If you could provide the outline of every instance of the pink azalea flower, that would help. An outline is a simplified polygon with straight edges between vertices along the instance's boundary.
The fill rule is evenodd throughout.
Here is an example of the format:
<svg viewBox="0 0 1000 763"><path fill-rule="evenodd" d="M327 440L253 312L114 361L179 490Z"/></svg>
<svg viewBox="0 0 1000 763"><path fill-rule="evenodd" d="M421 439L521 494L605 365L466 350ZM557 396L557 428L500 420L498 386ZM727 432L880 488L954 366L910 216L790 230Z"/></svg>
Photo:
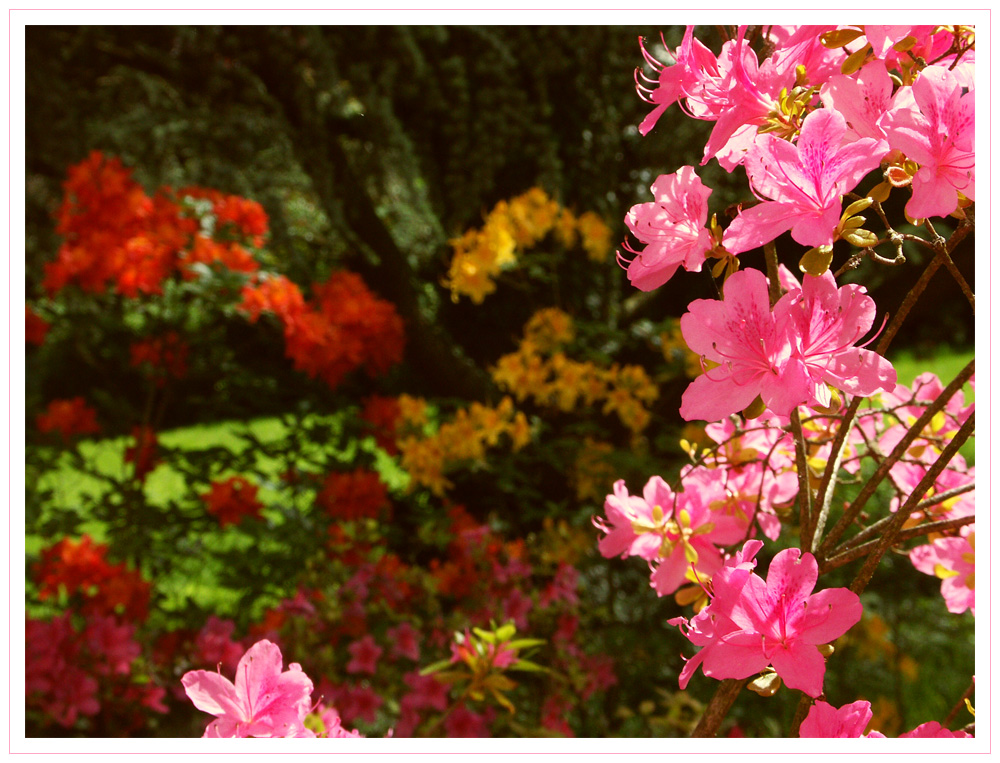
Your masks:
<svg viewBox="0 0 1000 763"><path fill-rule="evenodd" d="M674 592L689 579L704 580L710 578L722 567L723 559L718 547L734 543L745 538L754 507L731 502L717 470L700 467L689 467L682 473L683 492L676 495L673 503L664 507L667 519L651 579L651 585L660 597Z"/></svg>
<svg viewBox="0 0 1000 763"><path fill-rule="evenodd" d="M870 701L860 700L837 709L823 701L816 702L810 709L799 730L799 738L860 738L866 736L870 738L886 738L880 732L872 732L865 736L864 731L873 716Z"/></svg>
<svg viewBox="0 0 1000 763"><path fill-rule="evenodd" d="M694 26L687 26L681 45L672 53L674 63L670 67L654 59L645 48L644 41L640 39L642 53L647 62L658 72L655 90L640 81L640 76L646 83L653 84L640 70L636 70L636 84L640 97L656 106L638 127L640 134L646 135L669 106L683 97L689 98L689 109L697 118L705 118L705 112L712 113L718 108L712 103L714 93L718 93L721 99L724 88L719 85L723 78L721 74L717 57L699 40L693 36Z"/></svg>
<svg viewBox="0 0 1000 763"><path fill-rule="evenodd" d="M347 648L352 658L346 666L347 673L368 673L373 675L376 671L377 663L384 650L376 644L373 637L369 634L358 640L351 643Z"/></svg>
<svg viewBox="0 0 1000 763"><path fill-rule="evenodd" d="M773 413L785 416L809 397L809 380L804 364L793 356L793 346L771 312L766 278L757 270L736 271L726 282L723 300L694 300L680 322L682 335L691 350L716 365L697 377L683 393L680 414L686 420L716 421L747 408L759 395Z"/></svg>
<svg viewBox="0 0 1000 763"><path fill-rule="evenodd" d="M365 735L360 734L357 730L348 730L343 727L340 716L336 708L320 704L315 711L319 718L325 730L323 736L330 738L361 738Z"/></svg>
<svg viewBox="0 0 1000 763"><path fill-rule="evenodd" d="M959 191L970 199L975 199L975 112L974 91L962 94L962 87L954 74L944 66L927 66L912 84L912 92L917 108L895 112L887 118L887 132L890 145L921 165L912 182L913 195L906 206L906 214L913 219L948 216L957 208Z"/></svg>
<svg viewBox="0 0 1000 763"><path fill-rule="evenodd" d="M819 109L810 113L803 122L797 143L793 144L770 134L760 135L747 152L744 164L753 187L760 196L769 199L740 213L724 233L723 244L729 252L736 254L756 248L790 230L794 240L806 246L830 245L841 214L842 195L852 190L866 174L877 167L880 159L888 150L886 142L863 138L842 146L847 127L844 115L830 109Z"/></svg>
<svg viewBox="0 0 1000 763"><path fill-rule="evenodd" d="M875 60L866 64L853 76L839 74L831 76L820 92L825 107L838 111L845 117L848 126L846 137L851 140L864 137L879 140L887 138L883 122L887 114L912 108L914 104L911 87L900 87L893 93L894 86L884 61Z"/></svg>
<svg viewBox="0 0 1000 763"><path fill-rule="evenodd" d="M941 592L950 613L961 613L969 609L975 616L975 524L961 528L961 537L946 537L937 539L930 544L918 546L910 551L910 560L919 571L942 579Z"/></svg>
<svg viewBox="0 0 1000 763"><path fill-rule="evenodd" d="M759 68L756 55L744 42L745 27L739 29L739 39L725 42L718 57L693 36L693 26L688 26L682 43L673 54L676 64L667 66L653 59L643 47L643 56L658 72L657 88L651 89L639 79L650 80L637 71L636 82L640 96L657 106L639 126L640 134L646 135L664 111L672 104L682 98L685 102L685 111L695 118L716 122L706 146L702 163L707 163L714 155L729 172L740 163L743 151L754 141L757 126L763 123L775 105L775 97L783 87L794 86L794 64L789 72L787 66L776 67L770 60Z"/></svg>
<svg viewBox="0 0 1000 763"><path fill-rule="evenodd" d="M936 721L931 721L920 725L911 731L900 735L900 738L969 738L972 736L964 731L950 731L949 729L942 727L940 723Z"/></svg>
<svg viewBox="0 0 1000 763"><path fill-rule="evenodd" d="M188 696L198 709L218 717L207 726L204 737L284 737L313 735L303 727L303 719L309 711L313 684L297 663L291 663L288 670L282 672L282 657L279 648L268 640L256 642L238 663L235 685L219 673L200 670L187 672L182 678L182 683Z"/></svg>
<svg viewBox="0 0 1000 763"><path fill-rule="evenodd" d="M607 535L598 542L599 551L605 558L635 556L649 560L655 558L661 544L661 538L651 531L639 533L633 528L637 524L655 529L665 520L662 514L659 522L654 518L653 509L655 505L672 504L672 492L667 484L659 476L653 476L647 483L641 496L630 495L623 479L614 483L613 494L607 496L604 505L606 518L594 517L593 524Z"/></svg>
<svg viewBox="0 0 1000 763"><path fill-rule="evenodd" d="M891 468L890 476L900 495L893 497L890 503L890 511L897 511L903 499L908 498L928 471L930 458L918 461L900 461ZM957 453L954 458L938 476L932 488L925 493L921 498L944 492L955 488L967 486L975 482L975 467L967 467L964 458ZM953 519L975 515L975 491L974 489L926 509L927 514L932 515L936 520ZM930 452L933 458L934 452L930 447L921 452L922 456ZM921 513L915 513L918 519Z"/></svg>
<svg viewBox="0 0 1000 763"><path fill-rule="evenodd" d="M828 385L852 395L869 396L880 390L891 391L896 385L896 373L890 362L875 352L853 346L871 329L877 308L863 286L849 284L838 288L830 271L819 277L806 275L800 290L787 293L775 304L774 315L779 323L784 323L794 340L810 381L809 404L827 408L832 400Z"/></svg>
<svg viewBox="0 0 1000 763"><path fill-rule="evenodd" d="M711 603L692 620L687 636L693 643L706 645L686 666L681 675L681 689L700 662L706 675L719 679L749 677L770 665L788 687L798 689L814 697L821 693L826 664L817 646L834 641L861 619L862 609L858 596L846 588L828 589L812 594L819 574L815 557L796 549L784 549L772 559L766 582L749 570L746 561L719 571L713 579L714 594Z"/></svg>
<svg viewBox="0 0 1000 763"><path fill-rule="evenodd" d="M655 201L633 206L624 219L631 233L646 246L641 252L624 247L636 256L628 265L627 274L632 285L643 291L649 291L665 284L682 264L686 270L693 272L700 271L706 253L714 244L705 226L708 214L707 201L712 191L701 182L691 166L683 166L675 173L658 177L651 187ZM626 261L619 255L620 262Z"/></svg>

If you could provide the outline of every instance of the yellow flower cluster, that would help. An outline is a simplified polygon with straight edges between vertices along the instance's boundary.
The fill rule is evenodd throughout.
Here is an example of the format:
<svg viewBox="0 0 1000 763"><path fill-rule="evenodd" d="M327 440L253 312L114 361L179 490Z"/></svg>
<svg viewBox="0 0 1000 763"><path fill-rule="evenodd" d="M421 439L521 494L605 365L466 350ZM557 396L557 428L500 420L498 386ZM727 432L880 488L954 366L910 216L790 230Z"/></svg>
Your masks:
<svg viewBox="0 0 1000 763"><path fill-rule="evenodd" d="M535 314L526 325L525 335L517 351L501 357L491 372L494 380L500 387L510 390L520 402L530 398L538 405L570 412L580 404L588 406L603 402L602 413L615 415L634 434L641 433L651 418L646 406L657 399L658 390L641 366L613 364L610 368L602 368L592 363L572 360L557 348L572 339L572 319L557 308L548 308Z"/></svg>
<svg viewBox="0 0 1000 763"><path fill-rule="evenodd" d="M468 230L460 237L450 241L454 253L445 284L451 291L453 301L457 302L460 295L468 295L477 305L496 289L495 280L502 270L516 266L518 251L536 245L552 231L565 248L573 246L578 236L588 258L602 263L611 249L611 231L595 213L588 212L577 217L553 200L541 189L536 187L519 196L498 203L487 216L481 228Z"/></svg>
<svg viewBox="0 0 1000 763"><path fill-rule="evenodd" d="M403 421L412 427L401 427L397 442L401 457L401 466L410 476L410 488L420 485L430 489L435 495L442 496L453 484L444 476L447 472L464 463L485 463L486 449L497 445L502 435L509 436L514 452L524 447L531 439L530 425L524 414L515 410L511 397L505 397L497 407L493 408L474 402L467 408L459 409L451 420L440 425L436 433L429 435L413 431L412 425L425 422L425 414L420 408L421 399L408 398L405 404L400 398Z"/></svg>

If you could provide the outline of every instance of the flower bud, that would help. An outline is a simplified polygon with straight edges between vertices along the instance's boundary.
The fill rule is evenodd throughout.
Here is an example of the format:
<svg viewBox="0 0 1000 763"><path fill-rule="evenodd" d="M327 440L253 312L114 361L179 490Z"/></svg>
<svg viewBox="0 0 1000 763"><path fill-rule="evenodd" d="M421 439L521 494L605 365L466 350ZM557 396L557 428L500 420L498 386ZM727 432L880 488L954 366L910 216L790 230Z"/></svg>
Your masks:
<svg viewBox="0 0 1000 763"><path fill-rule="evenodd" d="M865 229L857 229L843 233L842 238L851 244L860 248L869 248L875 246L878 242L878 236L872 232Z"/></svg>

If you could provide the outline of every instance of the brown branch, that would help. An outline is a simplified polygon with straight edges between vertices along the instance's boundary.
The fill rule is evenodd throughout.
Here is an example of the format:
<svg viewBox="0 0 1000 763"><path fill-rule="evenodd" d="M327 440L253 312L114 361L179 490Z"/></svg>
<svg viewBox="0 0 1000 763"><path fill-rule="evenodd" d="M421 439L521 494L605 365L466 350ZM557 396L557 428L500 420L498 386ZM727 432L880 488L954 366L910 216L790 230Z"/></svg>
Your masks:
<svg viewBox="0 0 1000 763"><path fill-rule="evenodd" d="M974 431L975 425L975 412L964 423L914 489L910 497L897 511L874 550L869 554L861 570L852 582L850 590L859 595L867 585L886 550L898 540L899 531L912 512L919 499L932 487L943 470Z"/></svg>
<svg viewBox="0 0 1000 763"><path fill-rule="evenodd" d="M744 681L740 679L725 679L721 683L707 706L703 715L691 736L697 738L714 737L717 733L720 726L744 685Z"/></svg>
<svg viewBox="0 0 1000 763"><path fill-rule="evenodd" d="M942 723L943 727L947 728L964 706L965 708L965 700L969 698L974 694L975 688L975 680L973 679L969 686L962 696L947 715Z"/></svg>
<svg viewBox="0 0 1000 763"><path fill-rule="evenodd" d="M942 532L975 523L975 515L924 523L898 532L894 543L900 543L935 532ZM820 575L863 557L875 550L879 543L880 539L874 539L856 546L851 547L843 552L832 556L820 563L819 571ZM877 523L881 529L887 529L896 515L892 515Z"/></svg>
<svg viewBox="0 0 1000 763"><path fill-rule="evenodd" d="M966 297L975 314L975 297L974 293L957 267L950 255L947 242L937 232L928 218L925 222L925 227L929 230L934 238L931 244L938 256L942 259L943 263L957 283ZM971 208L967 212L967 216L973 214Z"/></svg>
<svg viewBox="0 0 1000 763"><path fill-rule="evenodd" d="M923 413L909 429L893 450L882 462L854 500L835 525L819 547L819 556L829 553L835 543L839 540L881 483L889 473L892 466L898 462L932 419L975 372L975 358L969 363L942 392L937 398L926 407ZM926 487L919 495L928 492Z"/></svg>

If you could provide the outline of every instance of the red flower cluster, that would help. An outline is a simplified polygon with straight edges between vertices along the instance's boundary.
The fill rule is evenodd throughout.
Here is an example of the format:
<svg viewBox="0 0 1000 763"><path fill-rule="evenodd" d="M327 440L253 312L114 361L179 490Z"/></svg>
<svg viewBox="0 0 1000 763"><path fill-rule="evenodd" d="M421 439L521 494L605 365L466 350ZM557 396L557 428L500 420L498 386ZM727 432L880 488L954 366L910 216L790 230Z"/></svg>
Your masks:
<svg viewBox="0 0 1000 763"><path fill-rule="evenodd" d="M373 376L385 373L402 359L404 343L403 324L392 303L379 299L372 294L359 276L348 272L338 272L331 275L326 283L313 285L314 299L307 304L297 286L286 278L278 276L244 288L241 308L254 322L262 311L274 312L283 323L287 354L293 361L295 367L313 377L321 378L335 388L347 374L362 366Z"/></svg>
<svg viewBox="0 0 1000 763"><path fill-rule="evenodd" d="M210 491L201 496L206 503L208 512L217 517L220 526L224 527L229 524L238 524L246 515L258 519L263 505L257 499L258 486L251 483L244 477L235 476L224 481L212 483Z"/></svg>
<svg viewBox="0 0 1000 763"><path fill-rule="evenodd" d="M363 409L359 417L366 423L366 430L372 434L377 444L390 455L395 455L399 452L396 443L397 423L400 417L400 406L398 398L373 395L363 400Z"/></svg>
<svg viewBox="0 0 1000 763"><path fill-rule="evenodd" d="M201 263L209 265L215 262L219 262L230 270L239 272L254 273L259 269L259 265L252 255L236 241L219 242L198 233L193 239L191 249L184 254L184 263L182 267L182 272L185 278L191 279L197 276L190 266L196 263Z"/></svg>
<svg viewBox="0 0 1000 763"><path fill-rule="evenodd" d="M224 194L216 190L192 186L181 189L178 196L207 200L212 203L217 229L226 230L229 225L241 236L248 238L255 247L262 247L269 226L267 216L262 206L257 202L237 196Z"/></svg>
<svg viewBox="0 0 1000 763"><path fill-rule="evenodd" d="M46 335L50 327L49 323L32 310L30 306L26 305L25 326L25 333L26 343L40 346L44 341Z"/></svg>
<svg viewBox="0 0 1000 763"><path fill-rule="evenodd" d="M180 207L163 193L151 199L118 159L105 157L95 150L85 161L69 169L64 200L57 214L57 231L66 238L54 263L47 263L44 285L51 296L69 283L76 283L86 291L100 293L113 281L118 292L130 297L143 293L161 293L163 280L176 268L178 255L198 228L197 220L182 217Z"/></svg>
<svg viewBox="0 0 1000 763"><path fill-rule="evenodd" d="M151 584L143 580L140 572L126 567L125 563L111 564L106 559L108 545L95 543L85 534L79 541L64 538L41 552L41 559L34 565L34 575L39 587L39 599L44 601L64 590L69 597L82 596L81 612L92 615L120 615L135 621L144 621L148 613Z"/></svg>
<svg viewBox="0 0 1000 763"><path fill-rule="evenodd" d="M385 486L377 473L363 468L358 468L351 472L332 473L326 477L323 487L317 494L316 501L327 513L336 519L347 521L366 518L376 518L385 510L390 508Z"/></svg>
<svg viewBox="0 0 1000 763"><path fill-rule="evenodd" d="M70 399L58 399L50 402L45 412L40 414L36 418L36 425L41 432L46 433L55 431L59 432L63 439L68 442L73 436L83 434L95 434L101 431L96 419L96 412L87 405L83 397L75 397Z"/></svg>
<svg viewBox="0 0 1000 763"><path fill-rule="evenodd" d="M133 343L130 348L131 359L130 364L134 367L146 366L156 380L158 386L162 386L168 378L182 379L187 373L187 359L189 348L175 331L170 331L161 337L150 337Z"/></svg>
<svg viewBox="0 0 1000 763"><path fill-rule="evenodd" d="M158 444L155 432L150 426L137 426L133 428L132 435L135 440L135 444L127 448L123 460L134 464L135 478L141 482L149 472L153 470L160 462L157 456Z"/></svg>
<svg viewBox="0 0 1000 763"><path fill-rule="evenodd" d="M51 296L72 282L87 292L103 293L110 282L119 293L129 297L162 293L163 281L179 272L191 278L190 264L219 262L229 269L244 272L256 272L258 265L237 239L246 239L255 246L262 245L268 226L267 217L259 203L210 189L188 188L177 194L165 186L151 199L117 158L109 158L94 150L86 160L70 168L65 186L65 198L57 214L57 231L66 238L54 262L46 264L43 284ZM199 233L200 223L186 208L183 200L205 198L211 202L217 230L227 235L222 243Z"/></svg>

